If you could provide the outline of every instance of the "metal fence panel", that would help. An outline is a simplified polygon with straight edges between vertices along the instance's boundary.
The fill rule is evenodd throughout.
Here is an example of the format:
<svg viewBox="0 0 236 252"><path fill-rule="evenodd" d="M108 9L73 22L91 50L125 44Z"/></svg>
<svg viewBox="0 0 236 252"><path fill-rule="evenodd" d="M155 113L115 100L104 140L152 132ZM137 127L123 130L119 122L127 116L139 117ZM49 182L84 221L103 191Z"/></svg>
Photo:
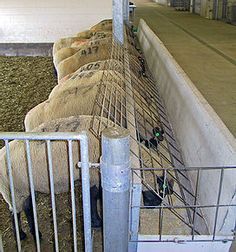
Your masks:
<svg viewBox="0 0 236 252"><path fill-rule="evenodd" d="M40 251L40 238L39 234L37 213L36 204L34 182L33 171L35 167L33 166L32 162L31 147L30 143L34 141L45 141L47 149L46 153L48 161L48 166L50 187L51 201L53 217L53 222L55 246L55 251L59 251L57 222L54 185L53 163L52 154L52 149L51 147L52 141L68 141L68 147L69 165L70 173L70 185L72 204L73 235L74 251L77 251L77 236L76 232L77 228L76 223L76 210L74 188L74 174L73 152L72 141L77 141L80 145L80 154L81 160L76 161L80 164L82 172L82 183L84 222L85 251L92 252L91 220L90 199L90 188L89 167L88 144L88 140L86 132L76 133L65 133L59 132L45 133L5 132L0 134L0 140L5 140L6 156L12 203L12 208L14 219L16 232L17 246L18 251L22 250L20 238L20 233L17 213L16 208L15 195L14 180L12 172L11 154L9 141L14 140L24 141L26 149L26 156L30 190L33 208L34 221L36 234L36 243L37 251ZM3 249L2 241L0 239L0 251L4 250Z"/></svg>

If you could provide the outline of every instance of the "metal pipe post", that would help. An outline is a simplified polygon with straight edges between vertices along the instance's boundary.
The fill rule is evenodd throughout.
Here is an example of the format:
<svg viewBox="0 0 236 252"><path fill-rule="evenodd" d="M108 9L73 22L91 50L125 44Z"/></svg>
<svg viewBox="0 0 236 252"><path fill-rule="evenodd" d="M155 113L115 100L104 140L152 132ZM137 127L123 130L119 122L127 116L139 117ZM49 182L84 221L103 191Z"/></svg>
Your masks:
<svg viewBox="0 0 236 252"><path fill-rule="evenodd" d="M104 247L104 251L107 252L113 251L114 252L124 252L128 251L129 219L129 210L130 188L130 153L129 130L118 127L112 127L104 130L102 136L102 146L101 169L101 174L103 193L103 225Z"/></svg>
<svg viewBox="0 0 236 252"><path fill-rule="evenodd" d="M82 132L81 135L81 153L82 173L82 189L83 203L83 207L84 213L83 211L84 225L85 246L85 252L92 252L92 241L91 220L91 215L90 194L90 183L89 162L89 156L88 141L88 137L86 133L87 132Z"/></svg>
<svg viewBox="0 0 236 252"><path fill-rule="evenodd" d="M113 33L114 39L118 42L123 45L124 41L124 28L123 11L123 0L113 0L112 4L113 20Z"/></svg>
<svg viewBox="0 0 236 252"><path fill-rule="evenodd" d="M124 21L127 25L129 22L129 0L123 0L123 9Z"/></svg>
<svg viewBox="0 0 236 252"><path fill-rule="evenodd" d="M2 235L0 230L0 251L3 252L4 252L3 248Z"/></svg>

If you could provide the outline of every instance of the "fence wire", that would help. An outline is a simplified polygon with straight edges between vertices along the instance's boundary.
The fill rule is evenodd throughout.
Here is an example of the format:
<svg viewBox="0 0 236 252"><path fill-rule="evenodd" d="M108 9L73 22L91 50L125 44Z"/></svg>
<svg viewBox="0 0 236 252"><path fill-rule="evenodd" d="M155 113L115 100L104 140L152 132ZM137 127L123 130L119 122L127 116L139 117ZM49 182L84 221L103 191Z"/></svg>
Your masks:
<svg viewBox="0 0 236 252"><path fill-rule="evenodd" d="M100 88L97 94L96 101L93 110L93 116L100 117L99 127L92 122L90 129L99 139L103 129L114 124L129 129L131 133L131 157L133 169L133 183L139 181L142 185L143 190L148 190L161 199L161 203L159 207L151 206L131 206L131 208L138 207L141 209L153 209L158 210L158 229L160 240L163 232L164 216L167 210L169 211L168 217L170 222L174 217L180 225L187 227L192 236L211 233L206 223L202 210L204 207L200 206L198 200L198 192L199 186L197 181L195 188L192 187L192 182L189 177L189 174L184 167L180 151L166 113L160 96L158 92L158 86L152 78L142 54L138 48L138 45L134 35L130 29L126 27L125 40L123 47L113 39L112 43L108 49L111 53L110 59L122 62L122 68L117 71L107 71L100 80ZM157 178L162 178L164 186L168 186L168 181L172 180L175 183L171 194L161 192ZM154 128L163 129L163 138L159 142L155 136ZM195 176L198 182L200 170L197 170ZM111 62L107 64L106 70L112 69ZM217 208L218 204L211 207Z"/></svg>
<svg viewBox="0 0 236 252"><path fill-rule="evenodd" d="M184 242L199 241L203 242L216 241L221 241L226 242L235 240L236 228L236 207L235 194L230 195L226 195L227 185L230 176L235 176L236 172L236 166L227 166L223 167L180 167L181 172L185 172L191 179L194 190L193 196L195 201L191 204L184 202L180 197L178 201L174 200L170 200L170 197L165 198L166 194L156 193L162 201L159 206L132 205L131 208L150 209L154 209L157 211L151 216L157 220L156 225L156 239L135 240L131 240L131 242L154 242L158 241L175 242L176 236L186 235ZM210 185L207 192L205 191L206 187L204 184L204 191L201 187L205 179L210 177L214 178L215 183L213 189ZM159 171L163 168L133 168L132 170L133 176L138 174L135 172L142 170L142 171L151 170ZM178 214L183 210L189 210L191 215L190 219ZM182 223L177 222L171 218L169 212L173 213ZM165 168L165 172L172 171L178 171L179 168ZM167 176L164 176L163 181L164 184L168 184ZM163 235L172 235L172 238L163 238ZM230 218L230 223L227 224L226 218ZM205 226L204 228L199 220L202 220ZM207 216L207 226L205 218ZM173 224L177 226L173 229ZM149 231L152 229L149 225ZM210 194L210 198L206 196ZM228 225L225 229L224 225ZM179 187L184 185L178 185ZM142 233L142 227L140 227Z"/></svg>
<svg viewBox="0 0 236 252"><path fill-rule="evenodd" d="M114 124L131 130L131 154L133 157L133 161L132 165L137 168L158 167L162 168L167 167L173 167L176 165L183 166L181 155L169 122L162 101L158 92L156 84L152 78L143 57L142 53L137 48L138 46L134 35L128 27L126 30L125 42L123 46L113 40L108 50L112 53L110 57L112 60L122 62L122 68L117 71L106 71L103 75L100 81L100 87L96 97L96 101L94 106L92 115L100 118L99 126L92 120L90 129L99 139L103 129ZM176 171L170 171L163 169L158 171L152 170L137 172L136 176L142 183L145 188L158 194L159 190L156 177L165 175L175 180L178 185L182 184L175 174ZM185 193L194 198L190 188L181 185L181 191L174 191L171 197L167 197L170 201L175 197L185 203ZM154 131L157 128L164 131L163 138L159 143L155 138ZM178 177L189 182L187 175L178 170ZM181 220L184 221L183 217L174 210L171 211ZM111 61L107 63L106 70L112 69Z"/></svg>

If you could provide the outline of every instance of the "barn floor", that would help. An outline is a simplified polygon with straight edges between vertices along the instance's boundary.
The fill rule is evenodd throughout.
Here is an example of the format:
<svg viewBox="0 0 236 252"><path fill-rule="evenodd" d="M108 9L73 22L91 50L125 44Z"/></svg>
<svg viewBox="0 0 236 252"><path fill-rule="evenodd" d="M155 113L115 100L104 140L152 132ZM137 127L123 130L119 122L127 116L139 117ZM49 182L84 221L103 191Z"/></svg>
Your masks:
<svg viewBox="0 0 236 252"><path fill-rule="evenodd" d="M209 20L198 15L187 12L177 11L173 8L162 6L150 0L134 0L137 7L135 13L135 26L137 26L140 18L144 19L147 24L162 41L172 55L208 102L216 112L234 136L236 136L236 108L235 104L236 86L236 26L219 21L213 20Z"/></svg>
<svg viewBox="0 0 236 252"><path fill-rule="evenodd" d="M0 85L1 89L0 96L0 131L24 131L23 121L25 116L28 111L39 103L45 100L53 87L57 84L56 79L53 75L53 68L52 59L49 57L0 57Z"/></svg>

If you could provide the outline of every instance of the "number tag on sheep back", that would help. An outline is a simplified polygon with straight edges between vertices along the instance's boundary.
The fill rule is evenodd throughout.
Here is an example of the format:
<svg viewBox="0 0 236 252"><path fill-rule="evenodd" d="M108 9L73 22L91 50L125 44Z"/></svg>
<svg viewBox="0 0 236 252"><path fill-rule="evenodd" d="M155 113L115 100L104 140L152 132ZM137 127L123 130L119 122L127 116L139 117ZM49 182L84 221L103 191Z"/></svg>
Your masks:
<svg viewBox="0 0 236 252"><path fill-rule="evenodd" d="M62 61L58 66L58 78L59 80L66 76L67 75L74 72L80 68L82 66L90 62L101 60L105 60L111 58L111 53L108 47L108 45L104 44L103 45L95 46L90 46L78 52L72 56Z"/></svg>
<svg viewBox="0 0 236 252"><path fill-rule="evenodd" d="M88 84L97 82L102 81L106 77L105 81L110 81L114 83L120 83L124 80L123 75L116 71L112 70L91 70L89 71L83 71L74 73L69 80L66 81L62 84L55 86L51 92L49 96L49 100L50 99L56 96L63 95L64 95L65 90L78 87L82 84Z"/></svg>
<svg viewBox="0 0 236 252"><path fill-rule="evenodd" d="M25 118L25 130L29 131L36 127L42 123L53 119L66 117L76 115L91 115L95 102L97 93L99 89L100 85L112 85L114 88L114 84L120 86L114 82L106 82L102 83L101 81L91 82L90 84L86 83L81 83L78 87L76 81L73 81L75 85L71 85L71 87L65 88L62 92L58 92L58 94L54 96L50 99L38 105L28 112ZM120 91L123 92L123 90Z"/></svg>
<svg viewBox="0 0 236 252"><path fill-rule="evenodd" d="M53 61L56 68L57 69L58 64L65 59L69 57L82 50L86 50L89 47L93 46L97 46L101 44L110 44L111 42L111 38L108 38L104 39L100 39L88 40L82 43L81 42L80 40L78 41L73 42L70 46L63 48L62 48L56 52L53 56Z"/></svg>
<svg viewBox="0 0 236 252"><path fill-rule="evenodd" d="M97 61L86 64L73 73L67 75L58 82L58 85L60 85L66 82L70 79L74 79L79 77L81 72L86 71L90 71L95 70L99 71L100 70L112 70L117 72L123 74L124 68L123 70L123 66L121 62L117 60L106 60L102 61Z"/></svg>
<svg viewBox="0 0 236 252"><path fill-rule="evenodd" d="M102 39L112 37L112 32L110 31L109 33L108 31L104 32L98 32L90 31L91 30L83 32L77 34L73 37L68 37L60 39L54 43L53 48L53 55L55 55L57 51L63 48L70 47L75 42L79 43L80 42L82 43L87 41L89 40Z"/></svg>

